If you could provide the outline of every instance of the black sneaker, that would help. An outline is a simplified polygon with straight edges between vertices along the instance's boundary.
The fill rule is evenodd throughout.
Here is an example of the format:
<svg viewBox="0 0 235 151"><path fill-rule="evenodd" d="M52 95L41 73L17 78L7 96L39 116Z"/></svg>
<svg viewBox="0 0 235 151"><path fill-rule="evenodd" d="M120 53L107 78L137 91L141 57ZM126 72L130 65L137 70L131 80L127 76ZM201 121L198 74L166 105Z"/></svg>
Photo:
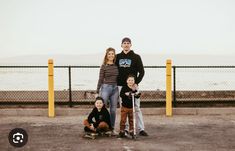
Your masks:
<svg viewBox="0 0 235 151"><path fill-rule="evenodd" d="M119 132L119 137L121 138L125 137L125 132Z"/></svg>
<svg viewBox="0 0 235 151"><path fill-rule="evenodd" d="M130 136L131 136L133 140L135 136L134 137L134 132L130 132Z"/></svg>
<svg viewBox="0 0 235 151"><path fill-rule="evenodd" d="M139 132L139 135L142 136L148 136L148 134L143 130Z"/></svg>
<svg viewBox="0 0 235 151"><path fill-rule="evenodd" d="M102 133L101 129L98 128L97 127L96 132L98 135L102 135Z"/></svg>

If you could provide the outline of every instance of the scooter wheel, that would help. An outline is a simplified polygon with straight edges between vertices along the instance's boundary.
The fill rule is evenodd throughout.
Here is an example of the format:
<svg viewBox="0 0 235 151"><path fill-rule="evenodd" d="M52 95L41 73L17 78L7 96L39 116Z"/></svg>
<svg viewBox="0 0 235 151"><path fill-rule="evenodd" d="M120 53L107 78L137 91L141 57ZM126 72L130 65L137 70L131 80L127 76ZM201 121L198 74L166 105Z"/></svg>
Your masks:
<svg viewBox="0 0 235 151"><path fill-rule="evenodd" d="M132 139L136 140L138 138L136 136L132 136Z"/></svg>

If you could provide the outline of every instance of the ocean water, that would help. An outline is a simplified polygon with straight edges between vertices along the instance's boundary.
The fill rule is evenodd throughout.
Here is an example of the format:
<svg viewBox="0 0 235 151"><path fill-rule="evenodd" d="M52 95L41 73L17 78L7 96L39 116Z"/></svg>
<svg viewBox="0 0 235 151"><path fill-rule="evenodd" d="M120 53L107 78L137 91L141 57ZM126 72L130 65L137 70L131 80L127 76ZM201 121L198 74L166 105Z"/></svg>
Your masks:
<svg viewBox="0 0 235 151"><path fill-rule="evenodd" d="M184 68L176 69L176 89L179 90L235 90L235 68ZM47 68L0 68L0 91L13 90L47 90L48 86L48 77ZM72 68L71 73L71 82L72 90L96 90L99 74L99 68ZM145 68L145 75L142 81L139 86L141 90L165 90L166 84L166 77L165 68ZM54 73L54 78L55 90L67 90L69 87L68 68L55 68Z"/></svg>

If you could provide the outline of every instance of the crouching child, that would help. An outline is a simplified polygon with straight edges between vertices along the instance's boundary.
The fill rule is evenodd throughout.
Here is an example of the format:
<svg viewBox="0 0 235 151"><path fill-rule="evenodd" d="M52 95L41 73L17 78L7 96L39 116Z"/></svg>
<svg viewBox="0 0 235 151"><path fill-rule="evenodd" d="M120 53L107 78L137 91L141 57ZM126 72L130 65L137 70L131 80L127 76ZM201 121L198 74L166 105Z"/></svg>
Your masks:
<svg viewBox="0 0 235 151"><path fill-rule="evenodd" d="M110 116L110 115L103 102L103 98L99 97L97 97L95 102L95 106L89 115L87 119L84 120L84 128L85 132L97 133L100 134L100 133L109 131L111 127Z"/></svg>

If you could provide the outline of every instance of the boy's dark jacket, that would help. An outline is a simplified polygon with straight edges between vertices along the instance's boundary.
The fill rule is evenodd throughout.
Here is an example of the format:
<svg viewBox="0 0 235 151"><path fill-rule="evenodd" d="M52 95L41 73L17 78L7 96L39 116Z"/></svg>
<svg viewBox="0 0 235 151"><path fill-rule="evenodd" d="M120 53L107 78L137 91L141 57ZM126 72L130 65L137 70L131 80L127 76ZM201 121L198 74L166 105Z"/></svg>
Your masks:
<svg viewBox="0 0 235 151"><path fill-rule="evenodd" d="M97 128L100 122L104 121L105 122L109 125L109 128L111 128L110 115L108 111L105 107L104 105L99 113L98 109L95 106L90 114L89 113L88 120L91 125L91 123L93 124L95 128Z"/></svg>
<svg viewBox="0 0 235 151"><path fill-rule="evenodd" d="M143 77L145 72L144 69L143 64L141 58L138 54L135 54L132 50L126 54L122 51L121 53L117 54L116 59L116 65L117 65L119 70L119 74L117 80L117 82L119 86L123 86L127 84L126 83L127 76L131 74L135 76L136 78L135 82L138 84L140 83Z"/></svg>
<svg viewBox="0 0 235 151"><path fill-rule="evenodd" d="M120 93L120 97L122 98L122 106L129 108L130 108L134 107L132 105L132 96L130 95L127 96L125 93L127 92L132 93L138 92L135 90L134 92L132 89L127 86L123 86ZM140 97L136 97L134 98L138 98Z"/></svg>

